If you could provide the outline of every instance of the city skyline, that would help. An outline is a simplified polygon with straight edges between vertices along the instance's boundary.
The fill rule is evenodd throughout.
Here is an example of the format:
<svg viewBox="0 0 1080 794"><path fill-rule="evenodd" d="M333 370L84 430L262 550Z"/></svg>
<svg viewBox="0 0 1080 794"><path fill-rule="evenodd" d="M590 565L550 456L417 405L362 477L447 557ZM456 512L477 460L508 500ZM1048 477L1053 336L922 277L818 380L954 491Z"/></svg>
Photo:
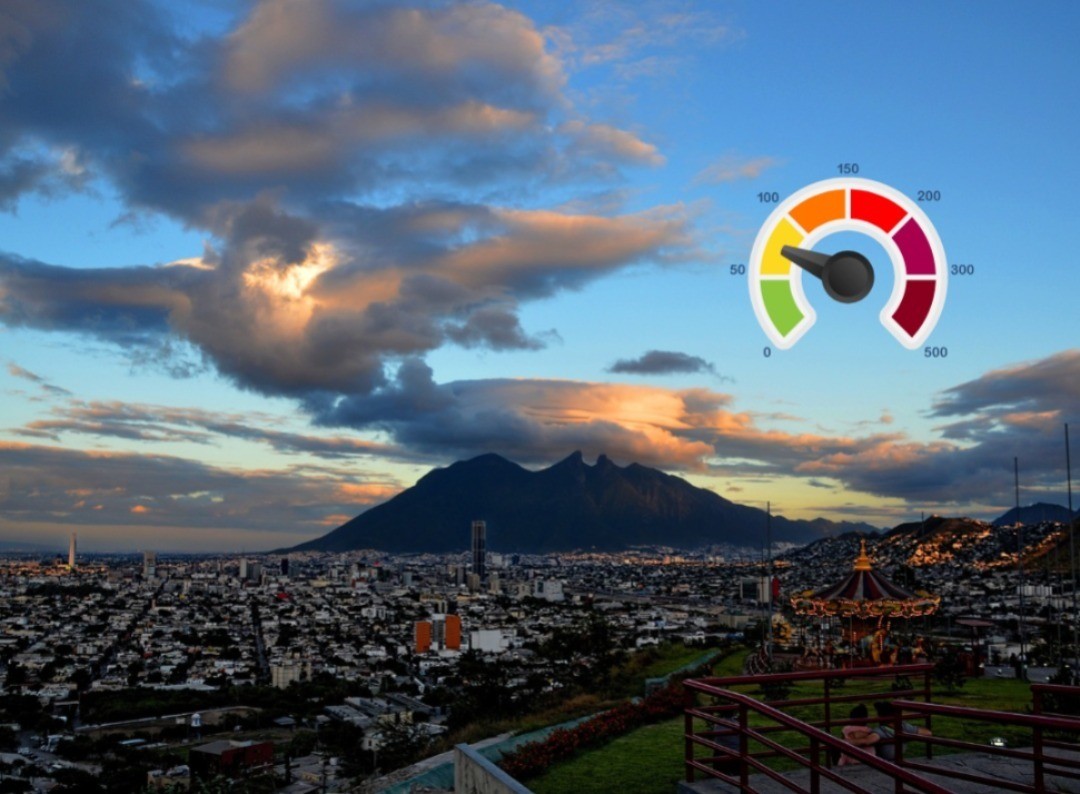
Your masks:
<svg viewBox="0 0 1080 794"><path fill-rule="evenodd" d="M430 469L490 451L537 469L573 453L659 467L732 500L795 518L830 517L890 526L930 513L994 518L1013 505L1012 458L1019 458L1023 502L1066 502L1064 423L1080 427L1080 324L1073 303L1078 277L1059 241L1077 213L1079 56L1069 39L1080 10L1061 1L1020 16L1012 5L881 7L671 3L350 4L326 1L198 2L181 16L161 2L78 4L47 0L0 11L0 495L0 541L63 546L75 531L82 552L153 550L259 551L313 539L408 487ZM920 204L939 232L950 264L974 264L974 274L952 276L941 322L926 343L949 353L936 359L898 346L877 322L886 289L853 306L830 304L807 283L819 323L793 350L769 352L739 272L771 208L758 195L784 197L855 162L861 177L941 198ZM840 234L824 250L861 244Z"/></svg>

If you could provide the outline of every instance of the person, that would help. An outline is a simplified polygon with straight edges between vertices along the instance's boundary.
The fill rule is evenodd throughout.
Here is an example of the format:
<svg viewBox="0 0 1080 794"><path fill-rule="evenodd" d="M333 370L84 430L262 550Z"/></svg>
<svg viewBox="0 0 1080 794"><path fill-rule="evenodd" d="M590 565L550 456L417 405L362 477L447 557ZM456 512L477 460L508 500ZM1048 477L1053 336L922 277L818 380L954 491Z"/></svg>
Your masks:
<svg viewBox="0 0 1080 794"><path fill-rule="evenodd" d="M868 716L869 712L865 704L859 704L852 709L849 715L850 719L858 722L843 726L842 733L844 739L854 745L868 748L880 739L870 727L863 722ZM856 759L846 754L841 754L837 763L838 767L858 763Z"/></svg>
<svg viewBox="0 0 1080 794"><path fill-rule="evenodd" d="M896 745L895 736L891 725L898 712L897 707L888 701L878 701L873 705L880 723L872 731L876 738L866 744L873 745L878 756L889 761L895 761ZM905 721L901 723L901 733L925 736L932 735L931 731L924 727L918 727Z"/></svg>

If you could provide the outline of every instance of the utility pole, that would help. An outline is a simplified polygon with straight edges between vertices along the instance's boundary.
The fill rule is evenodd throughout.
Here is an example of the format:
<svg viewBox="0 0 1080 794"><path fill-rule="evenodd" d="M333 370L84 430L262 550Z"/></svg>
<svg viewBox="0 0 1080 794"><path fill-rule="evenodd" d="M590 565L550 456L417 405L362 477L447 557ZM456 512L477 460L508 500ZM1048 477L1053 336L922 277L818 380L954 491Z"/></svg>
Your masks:
<svg viewBox="0 0 1080 794"><path fill-rule="evenodd" d="M1064 426L1067 475L1067 502L1069 514L1070 564L1072 595L1073 650L1073 660L1075 661L1077 653L1080 652L1080 637L1078 637L1078 626L1077 619L1078 615L1077 594L1076 565L1075 531L1076 519L1073 513L1073 507L1071 483L1071 461L1069 437L1069 426L1066 422Z"/></svg>
<svg viewBox="0 0 1080 794"><path fill-rule="evenodd" d="M1026 680L1026 673L1027 663L1025 645L1025 613L1023 556L1024 550L1024 529L1021 517L1019 489L1018 458L1014 456L1014 480L1016 513L1018 537L1018 551L1017 560L1019 585L1019 629L1021 673L1022 678Z"/></svg>
<svg viewBox="0 0 1080 794"><path fill-rule="evenodd" d="M773 655L773 588L772 584L773 576L773 569L771 547L771 502L767 501L766 522L766 538L767 562L765 567L766 583L766 590L768 599L767 632L767 647L768 658L771 666Z"/></svg>

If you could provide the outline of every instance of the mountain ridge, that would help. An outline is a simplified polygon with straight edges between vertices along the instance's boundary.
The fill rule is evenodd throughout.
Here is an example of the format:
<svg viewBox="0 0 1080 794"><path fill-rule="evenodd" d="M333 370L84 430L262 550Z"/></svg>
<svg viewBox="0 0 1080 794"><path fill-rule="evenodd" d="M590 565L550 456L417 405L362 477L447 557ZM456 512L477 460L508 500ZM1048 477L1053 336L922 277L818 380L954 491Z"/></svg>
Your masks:
<svg viewBox="0 0 1080 794"><path fill-rule="evenodd" d="M497 454L488 453L426 472L412 487L362 513L323 536L295 546L292 551L341 551L369 548L390 552L448 552L468 549L471 520L482 519L488 523L487 547L492 551L534 553L576 550L616 551L639 545L666 545L685 548L724 544L759 547L765 542L766 511L736 503L678 477L637 463L620 466L603 454L590 467L579 450L548 467L533 472ZM834 533L857 531L878 533L879 529L863 523L833 522L827 519L793 520L775 514L770 521L773 541L806 543Z"/></svg>

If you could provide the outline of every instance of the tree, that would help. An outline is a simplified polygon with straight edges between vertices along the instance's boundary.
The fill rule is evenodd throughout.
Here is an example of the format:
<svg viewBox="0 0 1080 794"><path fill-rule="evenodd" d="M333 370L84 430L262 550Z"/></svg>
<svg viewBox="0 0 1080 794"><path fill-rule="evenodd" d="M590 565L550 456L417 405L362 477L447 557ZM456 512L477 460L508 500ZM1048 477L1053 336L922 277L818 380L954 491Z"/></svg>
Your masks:
<svg viewBox="0 0 1080 794"><path fill-rule="evenodd" d="M960 650L957 646L948 645L941 648L934 670L934 677L937 682L945 687L948 692L955 692L964 686L966 679L965 667Z"/></svg>

